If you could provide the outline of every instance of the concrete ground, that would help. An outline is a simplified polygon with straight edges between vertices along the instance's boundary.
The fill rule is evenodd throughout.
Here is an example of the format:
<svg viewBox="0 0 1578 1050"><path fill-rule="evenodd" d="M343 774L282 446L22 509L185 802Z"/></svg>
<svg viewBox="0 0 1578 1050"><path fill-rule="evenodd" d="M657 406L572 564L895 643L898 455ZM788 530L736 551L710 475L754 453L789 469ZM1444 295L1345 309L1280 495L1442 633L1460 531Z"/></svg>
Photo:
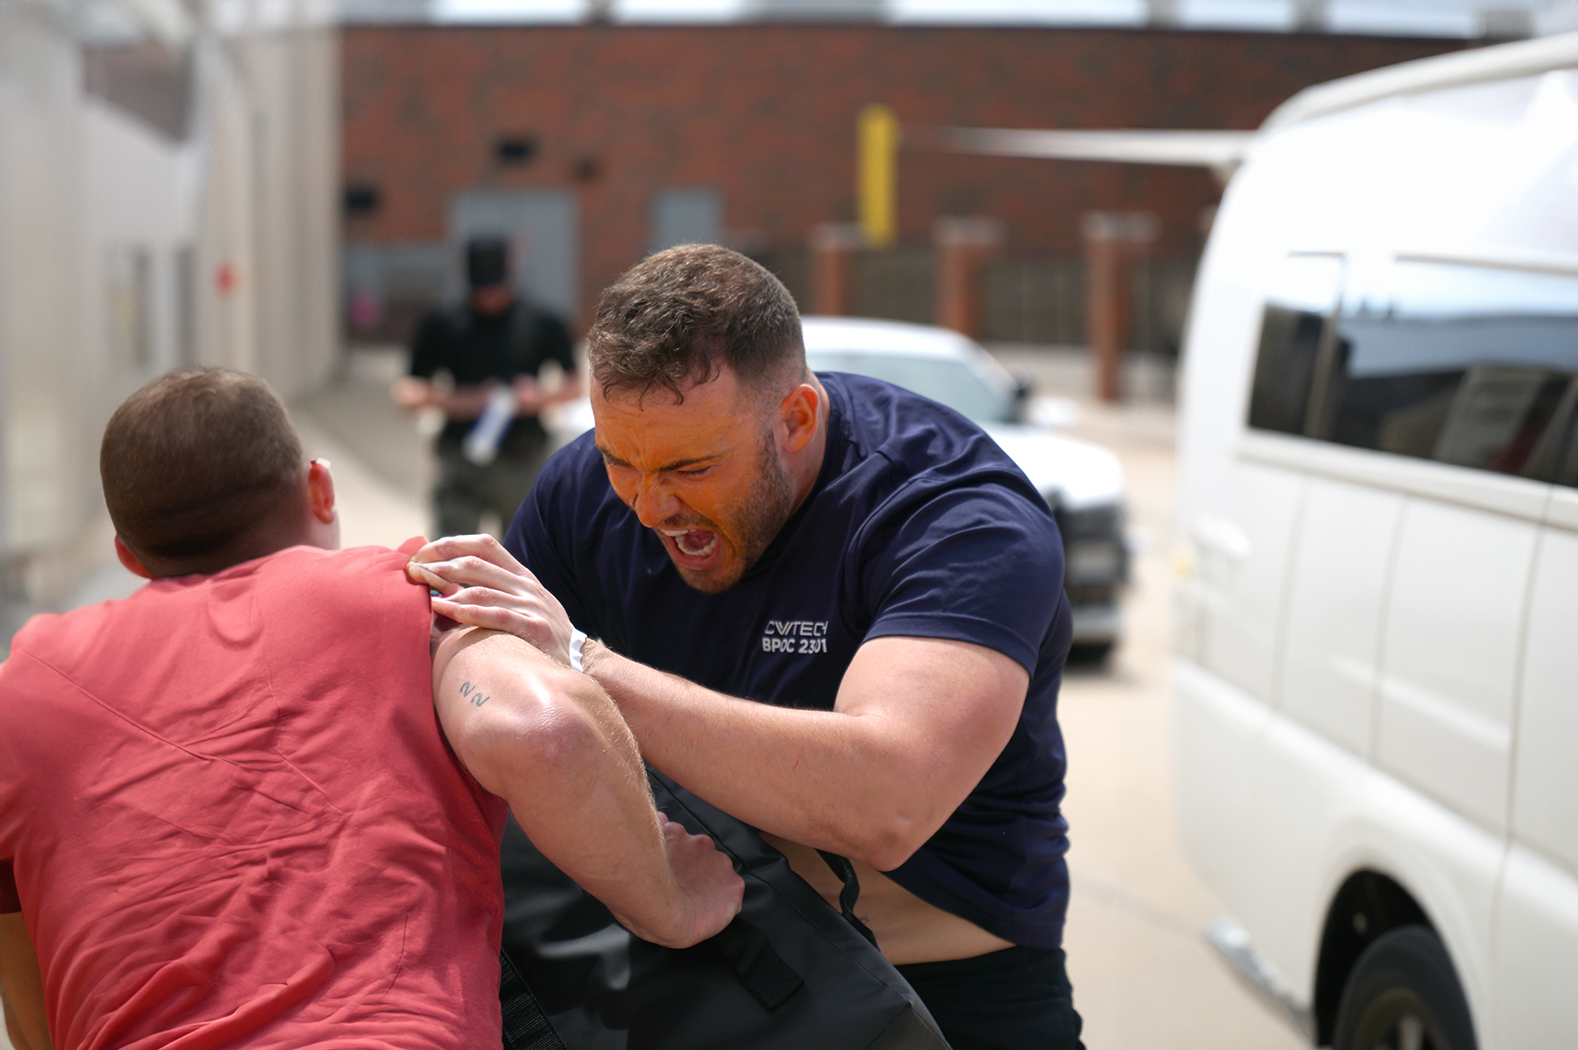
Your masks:
<svg viewBox="0 0 1578 1050"><path fill-rule="evenodd" d="M1106 665L1070 668L1059 708L1070 760L1066 809L1071 824L1073 892L1066 941L1077 1006L1085 1020L1085 1044L1092 1050L1291 1050L1304 1042L1239 986L1207 946L1200 930L1223 910L1192 872L1176 839L1169 766L1168 545L1171 537L1175 465L1173 408L1157 396L1171 390L1165 375L1150 365L1136 370L1131 387L1142 395L1123 407L1106 407L1089 399L1090 376L1082 354L1003 345L992 349L1011 369L1030 376L1040 393L1070 398L1079 408L1071 433L1112 448L1124 465L1131 498L1131 528L1138 543L1134 584L1126 602L1127 634ZM331 459L341 507L344 545L397 544L427 527L423 496L429 469L417 423L388 404L384 386L400 365L391 353L354 353L341 383L291 405L310 455ZM136 582L112 563L95 582L94 600L124 592Z"/></svg>

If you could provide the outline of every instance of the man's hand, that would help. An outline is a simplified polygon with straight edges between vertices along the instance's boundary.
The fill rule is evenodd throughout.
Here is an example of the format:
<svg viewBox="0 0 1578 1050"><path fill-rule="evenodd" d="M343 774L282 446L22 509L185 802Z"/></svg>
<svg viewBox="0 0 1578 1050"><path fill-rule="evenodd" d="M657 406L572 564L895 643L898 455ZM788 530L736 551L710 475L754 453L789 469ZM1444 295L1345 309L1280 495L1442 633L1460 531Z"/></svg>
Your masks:
<svg viewBox="0 0 1578 1050"><path fill-rule="evenodd" d="M689 834L684 827L659 812L657 816L663 837L665 851L682 899L686 917L677 934L664 934L643 928L638 919L611 907L614 917L630 931L643 939L671 947L686 947L712 936L722 930L741 909L744 884L726 854L718 850L710 836Z"/></svg>
<svg viewBox="0 0 1578 1050"><path fill-rule="evenodd" d="M413 376L401 376L391 382L390 393L392 400L401 407L413 411L433 404L433 386L427 381Z"/></svg>
<svg viewBox="0 0 1578 1050"><path fill-rule="evenodd" d="M517 415L526 417L538 415L547 401L547 393L540 383L532 376L523 374L515 377L512 383Z"/></svg>
<svg viewBox="0 0 1578 1050"><path fill-rule="evenodd" d="M569 645L573 628L561 604L491 535L476 535L440 538L419 549L406 569L411 578L441 592L432 602L433 611L463 624L506 632L527 641L564 666L570 666Z"/></svg>

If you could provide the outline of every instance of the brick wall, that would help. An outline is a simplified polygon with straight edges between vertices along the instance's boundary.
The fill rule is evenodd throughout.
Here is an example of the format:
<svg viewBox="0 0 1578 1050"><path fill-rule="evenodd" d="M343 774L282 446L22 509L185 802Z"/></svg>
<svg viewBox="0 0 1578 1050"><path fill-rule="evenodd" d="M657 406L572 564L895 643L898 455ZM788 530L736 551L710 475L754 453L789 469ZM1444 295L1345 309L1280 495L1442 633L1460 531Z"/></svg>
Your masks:
<svg viewBox="0 0 1578 1050"><path fill-rule="evenodd" d="M350 27L343 31L344 176L379 191L376 210L344 221L350 244L432 244L445 239L449 197L464 189L571 188L579 195L582 323L602 286L647 251L650 198L660 189L706 185L722 193L726 236L755 255L793 260L814 224L855 218L854 126L858 108L873 101L889 104L904 125L964 125L1039 128L1255 128L1279 102L1309 84L1462 46L1453 41L1320 35L1073 29L744 26ZM923 245L940 215L984 215L1004 220L1010 257L1078 257L1080 214L1092 209L1152 211L1162 220L1158 256L1188 257L1198 250L1200 214L1218 198L1218 187L1205 171L1127 165L956 156L905 150L899 160L898 217L900 245ZM527 164L501 164L494 154L497 137L531 135L537 147Z"/></svg>

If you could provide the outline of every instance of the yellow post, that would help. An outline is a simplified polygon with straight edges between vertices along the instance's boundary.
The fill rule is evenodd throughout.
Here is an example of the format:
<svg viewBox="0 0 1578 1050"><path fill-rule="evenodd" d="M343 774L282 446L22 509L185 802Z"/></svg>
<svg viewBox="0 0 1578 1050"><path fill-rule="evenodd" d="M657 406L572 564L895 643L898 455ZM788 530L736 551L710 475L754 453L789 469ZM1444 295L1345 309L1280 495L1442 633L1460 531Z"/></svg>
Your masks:
<svg viewBox="0 0 1578 1050"><path fill-rule="evenodd" d="M895 206L896 202L896 156L900 135L899 125L893 111L885 105L871 104L861 110L858 122L858 188L859 224L868 247L883 248L891 246L896 236Z"/></svg>

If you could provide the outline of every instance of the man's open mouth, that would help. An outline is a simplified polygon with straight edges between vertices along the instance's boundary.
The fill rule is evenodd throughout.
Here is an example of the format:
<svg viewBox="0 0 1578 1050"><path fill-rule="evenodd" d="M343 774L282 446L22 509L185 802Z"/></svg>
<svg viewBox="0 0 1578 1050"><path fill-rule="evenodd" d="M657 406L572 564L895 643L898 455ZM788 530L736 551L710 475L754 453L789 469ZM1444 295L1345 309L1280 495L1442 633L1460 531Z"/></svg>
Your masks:
<svg viewBox="0 0 1578 1050"><path fill-rule="evenodd" d="M708 558L717 548L719 540L715 532L705 529L659 529L661 533L671 539L679 552L687 558L700 560Z"/></svg>

